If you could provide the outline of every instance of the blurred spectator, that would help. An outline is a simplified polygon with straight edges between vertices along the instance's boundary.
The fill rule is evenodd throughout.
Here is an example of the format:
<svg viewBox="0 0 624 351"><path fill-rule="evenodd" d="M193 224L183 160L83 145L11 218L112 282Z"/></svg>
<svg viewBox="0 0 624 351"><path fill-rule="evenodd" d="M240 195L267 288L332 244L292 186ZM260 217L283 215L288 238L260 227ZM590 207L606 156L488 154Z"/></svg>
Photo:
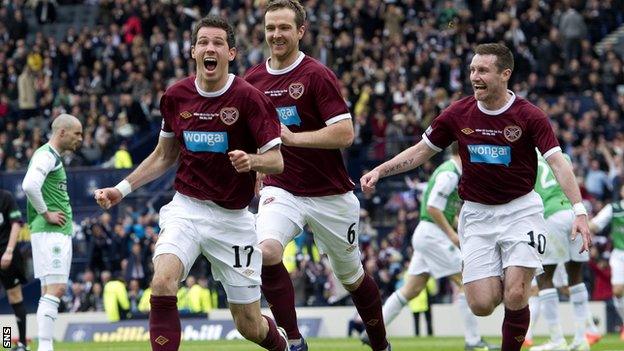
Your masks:
<svg viewBox="0 0 624 351"><path fill-rule="evenodd" d="M127 146L125 142L122 142L119 147L115 154L114 159L114 168L118 169L131 168L133 167L133 164L131 156L127 149Z"/></svg>
<svg viewBox="0 0 624 351"><path fill-rule="evenodd" d="M38 0L35 8L35 12L37 19L38 23L41 24L54 23L56 20L56 5L54 0Z"/></svg>
<svg viewBox="0 0 624 351"><path fill-rule="evenodd" d="M103 300L104 310L106 313L107 317L110 322L114 322L128 318L127 317L127 313L130 309L130 303L125 283L121 280L113 279L109 271L103 271L101 275L102 283L104 285L103 292Z"/></svg>

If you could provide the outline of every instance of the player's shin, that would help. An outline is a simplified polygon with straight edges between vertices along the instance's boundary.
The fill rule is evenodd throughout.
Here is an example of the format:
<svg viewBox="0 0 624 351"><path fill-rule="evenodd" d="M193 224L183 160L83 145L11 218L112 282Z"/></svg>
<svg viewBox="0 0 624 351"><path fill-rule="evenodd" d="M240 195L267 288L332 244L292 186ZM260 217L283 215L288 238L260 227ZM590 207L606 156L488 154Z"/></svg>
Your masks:
<svg viewBox="0 0 624 351"><path fill-rule="evenodd" d="M294 299L294 290L290 276L283 263L281 262L275 265L262 266L262 283L261 290L267 301L278 326L282 327L286 332L289 340L300 340L301 336L298 327Z"/></svg>
<svg viewBox="0 0 624 351"><path fill-rule="evenodd" d="M505 307L505 314L502 329L502 350L509 351L520 351L527 331L530 320L530 312L527 304L527 306L519 310L511 310Z"/></svg>
<svg viewBox="0 0 624 351"><path fill-rule="evenodd" d="M177 351L180 345L181 333L181 328L176 296L158 296L152 295L150 298L151 307L149 316L150 338L151 347L153 351Z"/></svg>
<svg viewBox="0 0 624 351"><path fill-rule="evenodd" d="M364 275L363 281L358 288L351 292L352 299L357 310L365 325L366 330L369 337L371 346L373 350L385 350L388 345L382 311L381 299L377 285L370 276Z"/></svg>

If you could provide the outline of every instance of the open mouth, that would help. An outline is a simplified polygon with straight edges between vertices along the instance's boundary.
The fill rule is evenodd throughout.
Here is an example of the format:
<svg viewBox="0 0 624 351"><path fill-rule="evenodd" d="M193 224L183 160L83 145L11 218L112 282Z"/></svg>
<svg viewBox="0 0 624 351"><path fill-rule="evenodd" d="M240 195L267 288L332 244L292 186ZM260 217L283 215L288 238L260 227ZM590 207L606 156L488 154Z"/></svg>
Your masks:
<svg viewBox="0 0 624 351"><path fill-rule="evenodd" d="M216 69L217 64L217 60L213 58L204 58L203 62L204 66L208 71L212 71Z"/></svg>
<svg viewBox="0 0 624 351"><path fill-rule="evenodd" d="M487 86L482 84L473 84L473 87L475 91L480 90L486 90Z"/></svg>

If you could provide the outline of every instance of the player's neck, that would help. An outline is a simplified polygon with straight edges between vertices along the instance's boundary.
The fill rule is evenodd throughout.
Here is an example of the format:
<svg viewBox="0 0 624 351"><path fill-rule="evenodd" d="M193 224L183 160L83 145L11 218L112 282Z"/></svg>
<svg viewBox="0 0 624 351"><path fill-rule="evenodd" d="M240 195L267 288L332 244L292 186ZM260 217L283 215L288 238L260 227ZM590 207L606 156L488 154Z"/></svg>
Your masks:
<svg viewBox="0 0 624 351"><path fill-rule="evenodd" d="M61 149L60 142L58 139L58 138L53 137L49 140L48 145L54 149L54 151L58 153L59 154L61 154L64 150Z"/></svg>
<svg viewBox="0 0 624 351"><path fill-rule="evenodd" d="M220 90L226 86L229 76L230 75L226 74L217 81L210 81L206 79L199 77L198 76L197 82L202 91L210 93L219 91Z"/></svg>
<svg viewBox="0 0 624 351"><path fill-rule="evenodd" d="M509 101L512 97L511 93L506 89L505 89L504 93L500 94L493 99L489 101L483 101L481 102L484 108L491 111L496 111L504 107Z"/></svg>
<svg viewBox="0 0 624 351"><path fill-rule="evenodd" d="M286 68L290 66L296 61L299 56L300 52L298 48L297 50L295 50L282 60L281 59L275 56L271 56L269 63L270 68L276 70L280 70Z"/></svg>

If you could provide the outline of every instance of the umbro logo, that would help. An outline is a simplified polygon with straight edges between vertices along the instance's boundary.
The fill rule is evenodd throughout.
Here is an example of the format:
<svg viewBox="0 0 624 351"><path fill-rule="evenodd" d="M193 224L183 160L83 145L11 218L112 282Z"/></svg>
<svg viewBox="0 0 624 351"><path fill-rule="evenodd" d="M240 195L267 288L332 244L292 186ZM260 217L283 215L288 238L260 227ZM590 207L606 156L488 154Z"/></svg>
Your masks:
<svg viewBox="0 0 624 351"><path fill-rule="evenodd" d="M192 113L188 111L183 111L185 112L180 113L180 117L184 118L182 119L187 119L191 117L192 117Z"/></svg>
<svg viewBox="0 0 624 351"><path fill-rule="evenodd" d="M372 319L368 321L365 323L371 326L374 326L378 324L379 320L380 319Z"/></svg>
<svg viewBox="0 0 624 351"><path fill-rule="evenodd" d="M168 342L169 342L169 339L161 335L154 340L157 344L158 344L162 346Z"/></svg>
<svg viewBox="0 0 624 351"><path fill-rule="evenodd" d="M465 128L461 130L461 132L467 135L474 133L474 132L475 131L470 128Z"/></svg>

